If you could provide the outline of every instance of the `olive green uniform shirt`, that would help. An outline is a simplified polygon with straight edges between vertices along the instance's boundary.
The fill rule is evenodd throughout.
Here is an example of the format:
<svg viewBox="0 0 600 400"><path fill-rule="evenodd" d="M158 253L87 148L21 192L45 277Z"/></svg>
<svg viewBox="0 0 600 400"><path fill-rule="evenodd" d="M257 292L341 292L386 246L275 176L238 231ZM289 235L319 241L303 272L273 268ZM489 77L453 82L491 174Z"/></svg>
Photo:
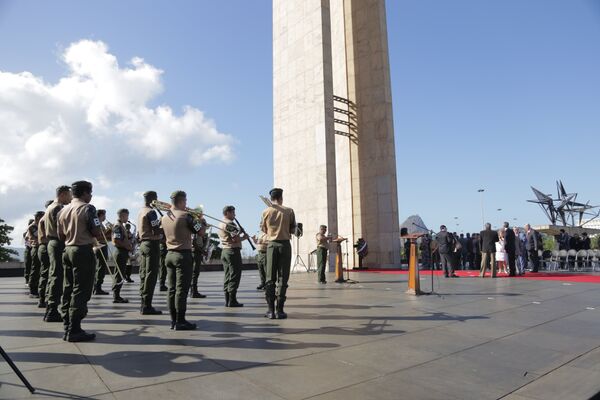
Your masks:
<svg viewBox="0 0 600 400"><path fill-rule="evenodd" d="M268 241L279 241L290 240L293 232L296 227L295 215L293 209L277 204L273 204L272 206L264 210L262 215L261 226L262 231L266 233L265 239Z"/></svg>

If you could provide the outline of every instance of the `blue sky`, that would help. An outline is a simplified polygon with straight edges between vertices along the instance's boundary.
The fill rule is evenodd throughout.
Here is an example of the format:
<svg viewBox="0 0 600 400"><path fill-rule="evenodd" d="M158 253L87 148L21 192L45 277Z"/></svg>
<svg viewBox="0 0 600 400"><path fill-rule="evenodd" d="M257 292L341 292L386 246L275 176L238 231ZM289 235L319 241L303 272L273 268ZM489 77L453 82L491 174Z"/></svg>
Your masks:
<svg viewBox="0 0 600 400"><path fill-rule="evenodd" d="M485 217L494 224L515 218L519 224L545 222L540 210L524 200L531 198L529 184L549 193L554 192L554 179L563 179L568 190L580 192L581 198L600 204L600 188L596 183L598 174L594 156L600 125L600 4L592 0L513 0L491 1L469 0L387 0L387 13L398 171L400 221L417 212L431 228L445 222L458 231L477 231L482 223L478 188L485 188ZM196 167L169 162L164 169L161 161L110 170L104 175L111 182L94 193L111 198L109 214L124 204L129 206L133 192L154 188L164 200L173 189L184 188L192 204L203 203L208 214L219 215L222 205L235 203L242 221L252 232L263 205L257 197L272 185L272 88L271 1L167 1L156 2L0 1L0 71L14 73L28 71L52 85L65 76L66 66L60 59L66 47L83 39L104 42L123 68L135 56L162 71L162 93L153 97L147 106L169 105L177 115L187 105L198 109L214 122L219 132L230 135L235 159L228 162L208 162ZM24 199L35 195L45 201L52 191L42 187L37 194L17 190L0 195L0 216L10 221L21 219L35 207ZM129 149L99 148L89 152L104 160L129 158Z"/></svg>

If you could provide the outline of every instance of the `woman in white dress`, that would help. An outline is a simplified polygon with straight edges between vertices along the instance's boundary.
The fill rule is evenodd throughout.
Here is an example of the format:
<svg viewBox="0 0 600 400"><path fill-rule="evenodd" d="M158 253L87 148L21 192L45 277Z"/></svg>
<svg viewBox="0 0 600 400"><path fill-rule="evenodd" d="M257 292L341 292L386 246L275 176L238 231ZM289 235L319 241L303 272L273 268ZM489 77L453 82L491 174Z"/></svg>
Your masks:
<svg viewBox="0 0 600 400"><path fill-rule="evenodd" d="M496 257L498 274L501 273L507 274L506 263L507 258L507 254L505 248L505 242L504 238L505 236L504 231L505 230L501 229L498 231L499 241L495 243L496 247Z"/></svg>

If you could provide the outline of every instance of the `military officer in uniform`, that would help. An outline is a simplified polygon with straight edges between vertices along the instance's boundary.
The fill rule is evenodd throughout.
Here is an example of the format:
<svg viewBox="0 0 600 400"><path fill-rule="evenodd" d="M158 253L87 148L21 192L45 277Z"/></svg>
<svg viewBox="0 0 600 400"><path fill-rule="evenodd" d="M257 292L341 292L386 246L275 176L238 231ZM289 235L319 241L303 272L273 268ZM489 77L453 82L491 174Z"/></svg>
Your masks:
<svg viewBox="0 0 600 400"><path fill-rule="evenodd" d="M221 259L224 270L224 283L225 307L243 307L243 304L237 301L237 291L241 280L242 268L242 260L241 256L242 240L246 240L246 235L242 233L234 235L230 232L232 227L235 227L235 207L231 205L223 207L223 220L220 225L219 236L222 248Z"/></svg>
<svg viewBox="0 0 600 400"><path fill-rule="evenodd" d="M50 263L47 246L48 242L45 226L44 218L42 217L38 224L38 255L40 262L40 274L38 286L39 299L38 308L47 309L46 296ZM54 201L50 200L45 203L44 210Z"/></svg>
<svg viewBox="0 0 600 400"><path fill-rule="evenodd" d="M117 214L118 216L118 222L113 226L112 241L116 248L116 268L119 270L115 270L115 281L112 288L113 294L113 303L128 303L128 300L121 297L120 294L123 284L123 280L122 276L125 272L130 252L132 248L129 231L125 225L129 218L129 211L126 209L120 209Z"/></svg>
<svg viewBox="0 0 600 400"><path fill-rule="evenodd" d="M95 207L90 204L92 196L92 183L85 181L76 181L71 186L74 198L69 205L63 208L58 216L57 230L59 239L65 241L65 248L63 256L64 276L64 286L62 303L63 317L65 325L65 335L62 339L72 342L81 342L95 339L95 334L86 333L81 327L81 321L87 314L87 303L91 297L96 266L93 248L94 241L101 237L100 224Z"/></svg>
<svg viewBox="0 0 600 400"><path fill-rule="evenodd" d="M31 254L32 249L28 234L28 229L23 233L23 239L25 247L24 258L24 272L25 284L29 286L29 278L31 270L32 263L32 259ZM34 219L30 219L27 224L27 228L34 222Z"/></svg>
<svg viewBox="0 0 600 400"><path fill-rule="evenodd" d="M268 240L267 251L267 262L266 283L265 288L268 310L265 316L271 319L284 319L288 317L284 311L284 307L290 271L291 261L291 245L290 240L292 235L296 228L296 224L295 215L293 209L283 206L283 189L275 188L270 191L270 196L272 205L263 211L261 223L261 229L266 235L266 240ZM277 305L275 313L275 298L277 295Z"/></svg>
<svg viewBox="0 0 600 400"><path fill-rule="evenodd" d="M202 294L198 291L198 281L200 272L200 268L204 255L204 250L206 241L209 238L205 235L193 234L193 257L194 263L190 296L192 298L206 298L206 295ZM206 227L206 222L203 218L200 222Z"/></svg>
<svg viewBox="0 0 600 400"><path fill-rule="evenodd" d="M166 238L167 251L166 260L169 286L168 297L168 302L171 319L171 329L180 330L192 330L196 328L196 324L188 322L185 318L187 306L187 295L189 291L192 275L193 264L192 245L192 234L204 234L204 228L200 222L192 217L186 210L187 204L186 192L178 190L171 194L172 207L170 211L160 219Z"/></svg>
<svg viewBox="0 0 600 400"><path fill-rule="evenodd" d="M155 309L152 304L154 292L158 276L160 265L160 243L161 235L160 220L156 211L151 207L152 201L157 200L157 193L154 191L147 191L143 195L145 205L141 209L138 215L138 235L141 242L139 247L140 253L140 263L139 267L140 281L141 311L141 315L158 315L163 312Z"/></svg>
<svg viewBox="0 0 600 400"><path fill-rule="evenodd" d="M30 298L39 298L39 293L38 289L41 265L38 253L39 242L38 233L38 226L40 219L44 216L44 211L37 211L34 217L34 221L28 226L27 237L31 246L31 250L32 264L29 278Z"/></svg>
<svg viewBox="0 0 600 400"><path fill-rule="evenodd" d="M167 248L166 245L166 238L163 230L161 227L160 253L160 268L159 273L160 287L159 289L161 292L168 291L168 287L166 285L167 274L166 263Z"/></svg>
<svg viewBox="0 0 600 400"><path fill-rule="evenodd" d="M326 279L325 270L326 266L329 247L332 237L326 235L327 230L327 226L321 224L319 232L316 235L317 252L318 282L322 284L327 284Z"/></svg>
<svg viewBox="0 0 600 400"><path fill-rule="evenodd" d="M266 254L268 242L267 242L265 233L261 232L258 236L254 235L252 238L255 243L257 248L257 252L256 259L258 269L261 282L259 286L257 286L256 290L264 290L265 286L266 278Z"/></svg>
<svg viewBox="0 0 600 400"><path fill-rule="evenodd" d="M97 244L94 248L94 252L96 257L96 274L95 285L93 291L93 295L108 295L109 293L103 290L102 287L108 266L107 263L109 257L108 254L108 245L107 241L110 236L111 238L111 228L103 226L106 219L106 210L102 209L98 209L97 212L98 218L101 224L100 228L102 232L101 238L98 239Z"/></svg>
<svg viewBox="0 0 600 400"><path fill-rule="evenodd" d="M47 207L44 217L44 225L48 242L47 247L50 261L49 278L47 289L47 305L46 314L44 320L47 322L64 322L58 310L61 300L63 292L64 271L63 266L63 253L65 246L65 242L59 238L57 229L58 217L59 213L66 205L70 204L72 197L70 186L63 185L56 188L56 197L52 204Z"/></svg>

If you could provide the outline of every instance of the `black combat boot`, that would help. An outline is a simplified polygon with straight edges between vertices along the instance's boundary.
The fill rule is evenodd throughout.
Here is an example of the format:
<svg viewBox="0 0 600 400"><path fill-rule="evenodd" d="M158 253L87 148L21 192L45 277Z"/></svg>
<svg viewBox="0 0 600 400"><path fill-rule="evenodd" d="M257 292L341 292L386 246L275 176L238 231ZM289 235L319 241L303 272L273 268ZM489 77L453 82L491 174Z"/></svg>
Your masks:
<svg viewBox="0 0 600 400"><path fill-rule="evenodd" d="M64 327L63 341L66 341L68 336L69 330L69 317L68 312L63 318L63 329Z"/></svg>
<svg viewBox="0 0 600 400"><path fill-rule="evenodd" d="M256 288L259 291L263 291L265 287L265 285L266 284L262 283Z"/></svg>
<svg viewBox="0 0 600 400"><path fill-rule="evenodd" d="M97 285L94 289L93 294L96 295L108 295L109 293L105 291L103 291L100 285Z"/></svg>
<svg viewBox="0 0 600 400"><path fill-rule="evenodd" d="M281 296L277 298L277 302L276 313L277 319L286 319L287 315L284 311L285 297Z"/></svg>
<svg viewBox="0 0 600 400"><path fill-rule="evenodd" d="M40 296L40 298L38 302L38 308L47 308L47 304L44 297Z"/></svg>
<svg viewBox="0 0 600 400"><path fill-rule="evenodd" d="M175 309L170 309L171 322L170 329L173 330L175 329L176 323L177 318L176 311Z"/></svg>
<svg viewBox="0 0 600 400"><path fill-rule="evenodd" d="M53 307L47 309L47 313L45 319L44 318L45 321L50 323L57 322L63 322L63 319L58 311L55 307Z"/></svg>
<svg viewBox="0 0 600 400"><path fill-rule="evenodd" d="M68 332L67 339L68 342L83 342L90 341L95 339L96 335L92 333L88 333L81 329L80 321L72 321Z"/></svg>
<svg viewBox="0 0 600 400"><path fill-rule="evenodd" d="M119 286L117 289L113 290L113 303L126 303L130 302L128 300L123 298L120 296L120 292L121 288Z"/></svg>
<svg viewBox="0 0 600 400"><path fill-rule="evenodd" d="M206 295L204 295L198 292L197 287L197 285L192 285L192 287L190 295L191 298L206 298Z"/></svg>
<svg viewBox="0 0 600 400"><path fill-rule="evenodd" d="M265 315L266 318L270 319L274 319L276 318L275 309L275 301L274 288L273 288L268 285L266 288L266 294L265 296L268 307L268 311Z"/></svg>
<svg viewBox="0 0 600 400"><path fill-rule="evenodd" d="M229 295L229 307L241 307L245 306L243 304L238 302L236 296L237 292L236 291L232 291Z"/></svg>
<svg viewBox="0 0 600 400"><path fill-rule="evenodd" d="M141 310L141 314L144 315L162 315L162 311L156 309L150 305L151 306L144 306Z"/></svg>
<svg viewBox="0 0 600 400"><path fill-rule="evenodd" d="M229 292L225 291L224 293L225 297L225 307L229 307L230 300L230 296Z"/></svg>
<svg viewBox="0 0 600 400"><path fill-rule="evenodd" d="M191 323L186 320L185 319L185 312L178 312L177 315L177 321L175 325L175 329L176 331L185 330L194 330L196 329L196 325L195 323Z"/></svg>
<svg viewBox="0 0 600 400"><path fill-rule="evenodd" d="M162 292L168 291L168 287L163 283L161 283L160 286L159 290Z"/></svg>

